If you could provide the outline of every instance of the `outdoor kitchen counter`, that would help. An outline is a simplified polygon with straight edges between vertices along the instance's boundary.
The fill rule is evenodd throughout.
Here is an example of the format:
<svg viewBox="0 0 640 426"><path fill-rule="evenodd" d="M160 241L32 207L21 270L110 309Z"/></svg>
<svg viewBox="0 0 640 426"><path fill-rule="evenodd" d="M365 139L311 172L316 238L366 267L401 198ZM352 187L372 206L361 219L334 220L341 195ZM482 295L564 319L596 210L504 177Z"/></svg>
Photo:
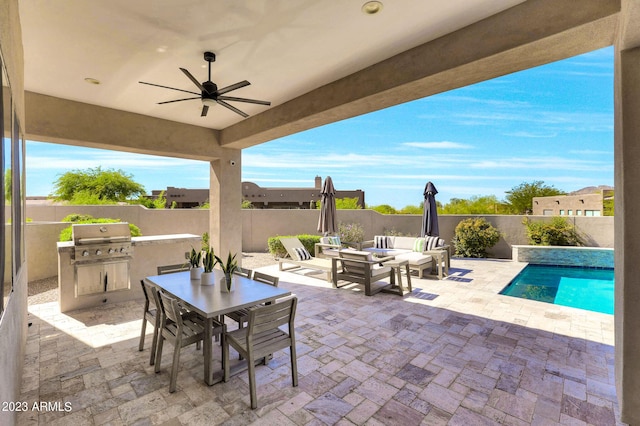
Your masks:
<svg viewBox="0 0 640 426"><path fill-rule="evenodd" d="M77 296L76 283L76 274L72 257L74 252L74 242L58 242L58 280L60 311L64 312L99 305L143 298L140 282L144 277L157 274L157 267L162 265L181 264L186 263L185 253L190 252L192 247L201 247L201 236L193 234L166 234L136 237L131 237L132 254L129 266L129 285L127 289L103 292L87 295Z"/></svg>

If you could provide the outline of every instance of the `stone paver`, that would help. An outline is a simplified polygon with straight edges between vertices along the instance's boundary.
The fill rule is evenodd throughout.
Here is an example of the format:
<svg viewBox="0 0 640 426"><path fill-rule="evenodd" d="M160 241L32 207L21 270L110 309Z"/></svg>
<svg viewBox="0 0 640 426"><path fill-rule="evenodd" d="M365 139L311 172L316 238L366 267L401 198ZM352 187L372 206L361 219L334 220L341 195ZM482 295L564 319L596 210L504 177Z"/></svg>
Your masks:
<svg viewBox="0 0 640 426"><path fill-rule="evenodd" d="M450 277L444 280L412 278L414 291L402 297L386 293L366 298L359 287L332 289L320 276L307 271L279 272L276 265L259 268L263 272L280 276L280 286L291 290L299 299L296 321L299 387L291 387L289 352L280 350L266 366L257 366L259 409L250 410L246 372L209 388L203 382L202 352L192 346L182 350L177 392L169 394L167 384L172 356L165 354L160 375L148 364L151 335L147 335L144 352L137 351L142 303L130 302L61 314L55 302L29 306L31 325L26 350L21 400L30 403L51 403L41 411L30 410L18 415L19 425L148 424L185 425L189 424L368 425L404 425L582 424L615 425L619 423L613 373L613 316L498 295L500 291L525 265L509 261L453 259ZM221 357L217 346L214 356Z"/></svg>

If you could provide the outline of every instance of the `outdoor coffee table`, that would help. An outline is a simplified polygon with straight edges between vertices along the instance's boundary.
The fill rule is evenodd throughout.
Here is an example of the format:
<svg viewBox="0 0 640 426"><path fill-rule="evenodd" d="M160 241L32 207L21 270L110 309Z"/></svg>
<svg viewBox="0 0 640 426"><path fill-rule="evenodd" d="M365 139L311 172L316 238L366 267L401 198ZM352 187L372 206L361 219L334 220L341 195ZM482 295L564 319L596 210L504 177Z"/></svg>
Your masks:
<svg viewBox="0 0 640 426"><path fill-rule="evenodd" d="M383 262L383 265L386 266L391 267L397 275L397 284L393 286L388 289L384 289L383 292L388 292L397 293L402 296L404 295L404 292L402 284L402 268L404 265L407 279L407 285L409 292L412 292L411 276L410 271L409 264L408 260L391 259Z"/></svg>

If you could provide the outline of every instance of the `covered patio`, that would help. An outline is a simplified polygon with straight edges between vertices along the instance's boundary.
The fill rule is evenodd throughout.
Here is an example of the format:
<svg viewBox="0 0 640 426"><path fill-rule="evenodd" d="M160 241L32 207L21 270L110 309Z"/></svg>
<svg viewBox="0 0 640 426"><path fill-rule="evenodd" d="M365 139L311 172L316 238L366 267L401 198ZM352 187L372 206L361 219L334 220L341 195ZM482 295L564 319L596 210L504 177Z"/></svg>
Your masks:
<svg viewBox="0 0 640 426"><path fill-rule="evenodd" d="M443 281L413 278L414 291L402 298L388 293L367 297L357 289L333 289L321 278L298 272L279 272L275 264L258 270L280 276L280 285L297 294L300 300L296 317L299 387L292 387L287 352L277 352L267 366L257 367L259 408L250 410L246 372L234 377L229 382L207 387L202 380L202 354L193 347L183 350L177 393L168 393L170 357L163 359L162 373L156 375L148 364L150 334L143 352L137 351L142 303L131 302L61 315L55 302L30 306L29 320L34 324L29 329L21 400L70 403L73 410L19 413L18 424L252 424L304 425L309 424L430 424L586 424L609 425L620 424L614 381L613 316L499 295L499 291L524 265L511 261L453 259L451 276Z"/></svg>
<svg viewBox="0 0 640 426"><path fill-rule="evenodd" d="M471 10L466 2L429 3L423 14L408 6L392 15L396 32L392 37L390 25L362 20L361 4L346 10L350 2L306 2L269 9L264 2L127 2L42 2L3 0L0 4L0 44L10 103L15 138L201 160L210 163L210 236L216 253L241 252L241 150L276 138L612 45L615 51L615 183L616 315L602 324L593 316L554 307L537 312L525 301L495 303L495 292L487 300L469 289L456 293L455 288L495 281L469 280L472 271L437 285L456 283L445 291L425 286L426 295L403 300L387 294L371 298L297 284L294 278L282 280L306 299L299 316L301 352L301 388L290 388L277 372L268 376L275 394L292 396L270 402L262 386L263 410L243 413L232 385L200 389L194 372L192 391L169 396L154 375L151 392L133 388L131 377L147 377L143 358L131 351L135 340L117 337L123 324L114 310L136 309L116 305L85 314L88 322L97 321L116 341L87 344L69 334L86 326L82 321L27 312L28 271L22 255L24 236L17 234L10 250L16 259L10 297L0 324L0 369L6 373L0 391L2 401L16 401L21 385L29 399L54 400L82 392L74 416L94 415L136 417L147 403L168 418L208 415L218 400L231 407L227 415L272 415L302 425L336 409L353 423L376 422L388 412L411 413L469 423L464 416L481 415L487 421L535 422L534 414L590 422L594 415L640 424L640 316L636 308L640 299L639 191L640 133L640 0L583 0L578 7L571 0L479 0ZM198 70L203 50L228 51L228 82L251 79L251 97L271 100L272 106L247 109L251 118L222 114L203 124L199 109L165 108L140 88L139 79L175 86L173 72L185 83L178 66ZM201 13L205 5L225 3L224 13ZM27 417L43 415L49 424L61 413L28 412ZM291 57L285 55L283 33L295 48ZM251 62L255 46L271 47L260 52L261 61ZM0 420L11 425L16 413L0 412ZM615 411L613 367L621 415ZM178 383L189 384L189 366ZM85 82L102 78L105 84L88 86ZM325 298L340 298L330 309ZM230 383L244 389L240 378ZM500 274L497 265L487 276ZM233 45L244 49L231 55ZM295 25L301 16L306 26ZM401 352L395 348L411 343Z"/></svg>

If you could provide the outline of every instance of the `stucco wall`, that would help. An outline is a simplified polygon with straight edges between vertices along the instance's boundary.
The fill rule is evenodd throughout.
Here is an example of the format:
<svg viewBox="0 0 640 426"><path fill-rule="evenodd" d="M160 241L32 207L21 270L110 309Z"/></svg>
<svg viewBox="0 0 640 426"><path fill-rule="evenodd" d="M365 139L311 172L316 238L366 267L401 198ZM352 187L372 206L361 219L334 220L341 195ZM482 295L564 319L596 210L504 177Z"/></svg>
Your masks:
<svg viewBox="0 0 640 426"><path fill-rule="evenodd" d="M268 237L279 235L292 235L304 233L317 234L318 211L300 210L243 210L243 251L266 251ZM393 232L409 235L419 235L421 228L421 215L383 215L371 210L338 210L337 214L338 222L361 224L365 231L365 240L373 239L374 235ZM522 216L488 215L483 217L500 231L502 235L497 245L488 251L490 256L500 258L511 258L511 246L515 244L528 244ZM613 217L574 217L566 219L571 221L582 235L589 246L613 248ZM458 223L469 216L463 215L440 215L439 220L440 236L450 243ZM549 221L550 217L538 216L527 216L531 220Z"/></svg>
<svg viewBox="0 0 640 426"><path fill-rule="evenodd" d="M66 225L55 222L72 213L90 214L96 217L113 217L134 223L141 228L143 235L157 235L183 233L201 235L209 230L209 217L207 209L173 209L157 210L136 206L27 206L27 216L35 221L40 220L50 221L45 223L33 222L28 224L26 235L27 252L30 281L57 275L56 244L59 232ZM242 251L267 251L267 238L278 235L317 234L318 210L276 210L248 209L242 211ZM365 231L365 240L373 239L374 235L392 232L408 235L418 235L421 228L421 215L383 215L371 210L337 210L338 222L361 224ZM521 216L489 215L484 217L501 232L502 236L496 246L489 250L490 257L510 259L512 245L528 244ZM589 246L612 248L614 243L613 234L613 217L568 217L583 235ZM460 215L443 215L439 217L440 236L450 243L458 222L470 216ZM551 220L548 216L527 216L532 220Z"/></svg>

